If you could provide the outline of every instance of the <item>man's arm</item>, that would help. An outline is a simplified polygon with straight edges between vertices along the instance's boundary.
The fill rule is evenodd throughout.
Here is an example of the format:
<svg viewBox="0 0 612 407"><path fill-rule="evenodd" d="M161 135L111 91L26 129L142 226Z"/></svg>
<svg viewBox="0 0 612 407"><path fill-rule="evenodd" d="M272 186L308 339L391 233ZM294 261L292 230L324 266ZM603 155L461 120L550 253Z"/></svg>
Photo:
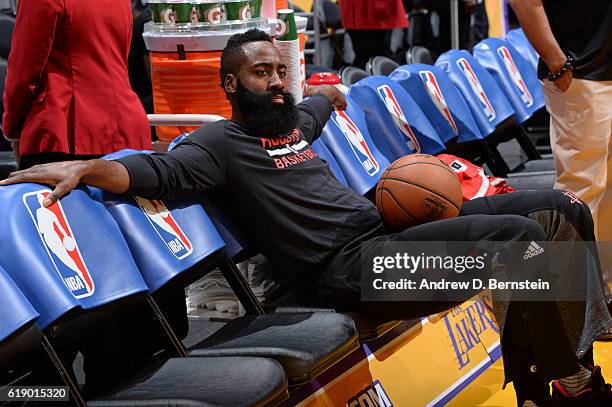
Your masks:
<svg viewBox="0 0 612 407"><path fill-rule="evenodd" d="M553 34L541 0L512 0L511 5L522 27L525 34L548 68L550 72L555 73L560 71L566 61L567 57L556 40ZM572 78L572 71L568 70L560 79L554 82L560 90L565 91L570 85Z"/></svg>
<svg viewBox="0 0 612 407"><path fill-rule="evenodd" d="M120 163L115 161L95 160L62 162L36 166L29 169L11 173L7 179L0 181L0 186L28 182L44 184L54 187L53 191L49 194L43 203L45 207L48 207L82 183L119 194L127 191L130 186L130 177L126 168Z"/></svg>
<svg viewBox="0 0 612 407"><path fill-rule="evenodd" d="M336 87L328 85L318 86L309 87L305 95L314 97L299 104L298 107L304 114L300 122L300 128L309 143L311 143L318 138L322 131L332 112L332 108L341 109L345 109L347 105L346 99L342 93Z"/></svg>
<svg viewBox="0 0 612 407"><path fill-rule="evenodd" d="M55 188L44 202L45 207L51 205L81 183L119 194L127 192L150 199L169 199L195 191L205 191L221 185L225 182L225 140L222 133L207 130L214 123L199 130L170 152L159 154L136 154L122 158L117 161L95 160L54 163L36 166L26 170L11 173L7 179L0 182L0 186L27 182L45 184Z"/></svg>

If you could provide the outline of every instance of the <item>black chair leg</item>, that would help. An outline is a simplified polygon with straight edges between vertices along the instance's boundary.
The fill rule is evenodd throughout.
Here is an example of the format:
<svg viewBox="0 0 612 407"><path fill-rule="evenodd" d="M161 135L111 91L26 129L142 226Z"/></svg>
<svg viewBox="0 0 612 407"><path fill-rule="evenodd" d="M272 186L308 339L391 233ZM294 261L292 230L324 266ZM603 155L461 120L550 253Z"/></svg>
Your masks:
<svg viewBox="0 0 612 407"><path fill-rule="evenodd" d="M528 160L537 160L542 159L540 154L534 145L528 137L523 128L519 126L519 131L517 135L516 134L516 139L524 152L527 156Z"/></svg>
<svg viewBox="0 0 612 407"><path fill-rule="evenodd" d="M183 345L174 332L171 327L161 310L153 298L147 295L147 302L152 311L156 318L159 322L167 337L174 348L176 352L179 357L188 357L187 353Z"/></svg>
<svg viewBox="0 0 612 407"><path fill-rule="evenodd" d="M265 314L263 308L250 288L246 280L234 262L229 259L224 260L219 266L225 278L243 306L248 314L256 314L261 315Z"/></svg>
<svg viewBox="0 0 612 407"><path fill-rule="evenodd" d="M75 405L79 407L86 407L86 403L79 390L77 384L73 380L70 374L64 366L61 360L53 348L46 336L42 333L41 338L42 346L63 382L67 385L68 389L74 400Z"/></svg>

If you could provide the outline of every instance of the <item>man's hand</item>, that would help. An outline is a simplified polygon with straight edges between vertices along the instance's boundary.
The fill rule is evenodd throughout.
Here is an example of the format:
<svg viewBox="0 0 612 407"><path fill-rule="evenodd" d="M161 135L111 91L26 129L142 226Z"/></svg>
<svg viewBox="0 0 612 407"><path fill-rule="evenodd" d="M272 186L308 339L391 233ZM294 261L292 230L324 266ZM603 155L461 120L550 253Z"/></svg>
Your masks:
<svg viewBox="0 0 612 407"><path fill-rule="evenodd" d="M20 149L19 140L11 140L10 144L13 151L14 157L17 164L18 166L20 163L20 154L19 147Z"/></svg>
<svg viewBox="0 0 612 407"><path fill-rule="evenodd" d="M570 70L566 71L559 79L553 82L553 83L557 88L563 92L567 91L573 80L573 72L570 68Z"/></svg>
<svg viewBox="0 0 612 407"><path fill-rule="evenodd" d="M45 184L54 187L53 191L46 198L42 204L46 207L52 205L82 182L115 193L123 193L129 188L130 182L129 174L123 165L115 161L93 160L85 161L70 161L38 165L26 170L10 173L7 179L0 181L0 186L27 182Z"/></svg>
<svg viewBox="0 0 612 407"><path fill-rule="evenodd" d="M77 186L81 179L83 170L83 162L79 161L70 161L68 162L63 162L38 165L28 169L11 173L7 179L0 181L0 186L27 182L44 184L55 187L43 202L44 207L50 206Z"/></svg>
<svg viewBox="0 0 612 407"><path fill-rule="evenodd" d="M343 111L347 106L347 102L345 97L339 89L334 86L330 85L321 85L319 86L309 86L306 91L304 96L312 96L316 94L322 94L328 98L333 106Z"/></svg>

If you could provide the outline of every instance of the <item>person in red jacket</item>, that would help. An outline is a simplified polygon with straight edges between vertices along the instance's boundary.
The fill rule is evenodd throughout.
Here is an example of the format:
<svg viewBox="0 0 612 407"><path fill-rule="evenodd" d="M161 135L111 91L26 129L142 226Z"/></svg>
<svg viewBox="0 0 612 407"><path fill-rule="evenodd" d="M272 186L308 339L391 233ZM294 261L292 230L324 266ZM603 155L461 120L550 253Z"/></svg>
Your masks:
<svg viewBox="0 0 612 407"><path fill-rule="evenodd" d="M132 15L129 1L105 0L88 1L50 0L19 0L3 100L5 108L2 125L5 137L11 141L21 169L41 163L95 157L124 148L147 149L151 147L150 131L146 115L129 82L127 64L132 28Z"/></svg>
<svg viewBox="0 0 612 407"><path fill-rule="evenodd" d="M353 66L364 68L369 58L373 56L390 54L390 30L397 28L408 28L408 23L402 0L340 0L340 8L342 24L347 30L351 38L356 56Z"/></svg>

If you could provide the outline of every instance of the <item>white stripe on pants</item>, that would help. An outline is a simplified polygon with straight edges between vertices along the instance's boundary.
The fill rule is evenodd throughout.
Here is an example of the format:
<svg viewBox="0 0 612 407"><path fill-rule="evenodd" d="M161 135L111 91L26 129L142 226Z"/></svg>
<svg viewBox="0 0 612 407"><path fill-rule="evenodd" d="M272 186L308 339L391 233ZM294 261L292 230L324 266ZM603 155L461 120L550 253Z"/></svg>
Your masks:
<svg viewBox="0 0 612 407"><path fill-rule="evenodd" d="M555 188L571 191L588 204L592 211L597 239L603 242L612 242L612 81L596 81L580 79L574 79L567 91L562 92L550 81L544 80L543 86L547 109L551 116L550 132L552 151L555 158L557 174ZM604 243L600 252L603 269L612 272L612 247Z"/></svg>

